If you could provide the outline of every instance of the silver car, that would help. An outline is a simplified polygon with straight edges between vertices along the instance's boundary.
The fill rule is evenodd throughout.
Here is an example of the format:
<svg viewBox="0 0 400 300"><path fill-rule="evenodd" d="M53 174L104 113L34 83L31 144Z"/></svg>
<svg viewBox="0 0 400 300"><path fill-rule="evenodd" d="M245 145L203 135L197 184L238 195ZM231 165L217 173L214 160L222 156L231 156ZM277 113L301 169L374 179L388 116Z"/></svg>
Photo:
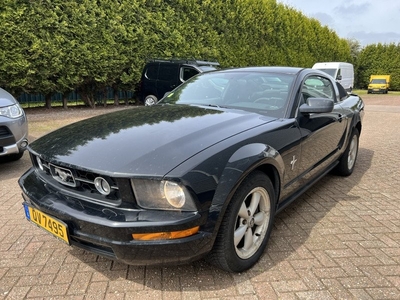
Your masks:
<svg viewBox="0 0 400 300"><path fill-rule="evenodd" d="M7 160L17 160L21 158L28 144L28 122L24 111L15 98L8 92L0 88L0 160L6 159Z"/></svg>

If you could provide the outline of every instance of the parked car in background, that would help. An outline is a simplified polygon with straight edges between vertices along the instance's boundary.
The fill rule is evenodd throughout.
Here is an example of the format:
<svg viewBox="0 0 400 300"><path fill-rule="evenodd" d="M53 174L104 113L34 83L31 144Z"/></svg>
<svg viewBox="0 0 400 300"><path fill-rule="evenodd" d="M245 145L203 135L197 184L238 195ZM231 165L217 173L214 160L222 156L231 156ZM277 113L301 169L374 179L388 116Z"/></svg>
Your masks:
<svg viewBox="0 0 400 300"><path fill-rule="evenodd" d="M219 63L215 62L195 60L173 60L175 59L167 60L156 59L154 60L150 60L145 66L142 72L141 80L139 84L138 94L140 99L146 106L154 104L163 97L165 93L171 91L185 81L197 74L208 71L215 70L219 67Z"/></svg>
<svg viewBox="0 0 400 300"><path fill-rule="evenodd" d="M321 62L314 64L313 69L317 69L322 71L330 75L338 82L344 87L347 92L351 92L354 86L354 68L351 63L341 62Z"/></svg>
<svg viewBox="0 0 400 300"><path fill-rule="evenodd" d="M263 254L272 229L275 215L282 210L331 170L343 176L351 175L355 167L365 105L360 97L347 93L332 77L318 70L284 67L249 67L202 73L188 80L153 106L133 108L88 119L57 130L31 143L29 149L33 166L20 178L26 218L66 243L128 264L141 265L186 263L204 257L225 271L241 272L253 266Z"/></svg>
<svg viewBox="0 0 400 300"><path fill-rule="evenodd" d="M3 89L0 88L0 158L5 158L8 160L17 160L21 158L28 144L28 125L26 116L24 111L15 98L9 93Z"/></svg>
<svg viewBox="0 0 400 300"><path fill-rule="evenodd" d="M370 77L370 81L368 87L368 94L371 93L383 93L387 94L390 87L390 82L391 76L389 75L371 75Z"/></svg>

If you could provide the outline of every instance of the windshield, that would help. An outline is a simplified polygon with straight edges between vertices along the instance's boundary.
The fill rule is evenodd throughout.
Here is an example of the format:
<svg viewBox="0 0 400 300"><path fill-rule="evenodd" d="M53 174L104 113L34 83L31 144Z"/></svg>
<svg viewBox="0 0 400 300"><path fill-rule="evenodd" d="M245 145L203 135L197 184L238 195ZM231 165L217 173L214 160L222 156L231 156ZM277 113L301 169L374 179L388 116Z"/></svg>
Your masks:
<svg viewBox="0 0 400 300"><path fill-rule="evenodd" d="M198 66L199 70L200 69L204 72L217 70L217 68L212 66Z"/></svg>
<svg viewBox="0 0 400 300"><path fill-rule="evenodd" d="M386 84L386 79L374 79L370 82L373 84Z"/></svg>
<svg viewBox="0 0 400 300"><path fill-rule="evenodd" d="M324 72L335 78L336 78L336 74L335 76L337 69L317 69Z"/></svg>
<svg viewBox="0 0 400 300"><path fill-rule="evenodd" d="M251 72L247 71L221 71L219 72L204 73L190 79L160 101L159 104L183 104L220 107L247 110L277 117L283 117L287 103L288 93L294 79L294 75L282 73Z"/></svg>

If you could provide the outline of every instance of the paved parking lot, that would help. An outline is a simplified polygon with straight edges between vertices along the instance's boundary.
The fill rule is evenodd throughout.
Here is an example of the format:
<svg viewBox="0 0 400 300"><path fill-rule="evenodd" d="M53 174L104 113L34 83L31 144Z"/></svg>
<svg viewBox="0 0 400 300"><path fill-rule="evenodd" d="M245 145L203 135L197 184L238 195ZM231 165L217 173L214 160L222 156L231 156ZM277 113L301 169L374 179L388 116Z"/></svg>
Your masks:
<svg viewBox="0 0 400 300"><path fill-rule="evenodd" d="M329 175L277 217L274 230L263 258L252 270L239 274L227 274L200 261L189 265L170 267L134 267L120 264L63 244L25 219L17 179L30 165L27 153L20 161L11 163L0 163L0 299L215 299L400 299L400 197L399 193L400 163L400 96L389 95L363 96L367 105L357 164L352 176L345 178ZM46 127L44 120L54 118L55 114L37 115L28 113L33 139L51 129ZM57 125L62 125L63 119L67 123L81 113L69 112L64 118L57 116Z"/></svg>

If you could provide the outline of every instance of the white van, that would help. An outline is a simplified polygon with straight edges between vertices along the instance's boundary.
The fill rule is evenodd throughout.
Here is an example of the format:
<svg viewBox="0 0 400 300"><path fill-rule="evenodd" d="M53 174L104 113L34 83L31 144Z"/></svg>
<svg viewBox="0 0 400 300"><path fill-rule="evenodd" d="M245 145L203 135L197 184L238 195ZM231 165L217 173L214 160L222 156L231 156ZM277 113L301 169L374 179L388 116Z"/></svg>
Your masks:
<svg viewBox="0 0 400 300"><path fill-rule="evenodd" d="M344 87L346 91L351 92L354 86L354 68L351 63L339 62L320 62L314 64L313 69L317 69L325 72L330 75Z"/></svg>

